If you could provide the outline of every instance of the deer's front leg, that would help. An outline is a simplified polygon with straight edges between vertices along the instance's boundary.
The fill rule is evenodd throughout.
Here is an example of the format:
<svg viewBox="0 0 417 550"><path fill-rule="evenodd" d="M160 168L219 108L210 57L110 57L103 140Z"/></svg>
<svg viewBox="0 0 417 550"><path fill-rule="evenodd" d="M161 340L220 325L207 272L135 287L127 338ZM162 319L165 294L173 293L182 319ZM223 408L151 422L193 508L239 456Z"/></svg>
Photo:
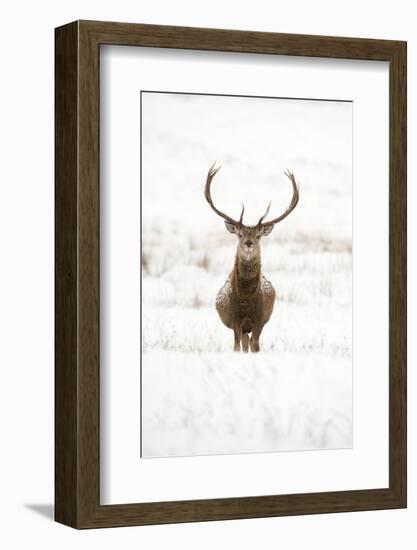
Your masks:
<svg viewBox="0 0 417 550"><path fill-rule="evenodd" d="M243 352L248 353L249 349L249 337L248 333L243 333L242 336L242 348Z"/></svg>
<svg viewBox="0 0 417 550"><path fill-rule="evenodd" d="M260 350L259 338L262 331L262 328L256 327L252 332L250 343L251 352L259 352Z"/></svg>
<svg viewBox="0 0 417 550"><path fill-rule="evenodd" d="M240 352L241 347L240 346L240 342L241 338L240 335L240 331L234 329L234 351L236 352Z"/></svg>

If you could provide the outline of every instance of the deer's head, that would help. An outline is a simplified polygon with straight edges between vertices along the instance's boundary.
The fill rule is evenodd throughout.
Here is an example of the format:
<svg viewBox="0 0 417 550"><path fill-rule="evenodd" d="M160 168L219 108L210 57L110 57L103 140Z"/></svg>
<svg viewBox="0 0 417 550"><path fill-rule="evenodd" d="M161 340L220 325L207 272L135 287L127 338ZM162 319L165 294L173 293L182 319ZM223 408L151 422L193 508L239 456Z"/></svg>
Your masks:
<svg viewBox="0 0 417 550"><path fill-rule="evenodd" d="M240 255L244 258L248 260L257 256L260 252L260 241L262 237L270 234L275 224L281 221L290 214L297 204L299 199L299 190L294 175L288 171L284 173L290 180L292 184L293 192L291 203L284 213L270 221L264 222L269 212L271 201L266 210L266 211L255 226L248 226L243 224L244 206L243 204L239 220L235 220L215 207L211 197L210 186L215 174L219 171L220 167L215 168L213 164L208 173L205 188L205 197L210 206L218 215L224 219L227 230L231 233L236 235L238 239L238 250Z"/></svg>

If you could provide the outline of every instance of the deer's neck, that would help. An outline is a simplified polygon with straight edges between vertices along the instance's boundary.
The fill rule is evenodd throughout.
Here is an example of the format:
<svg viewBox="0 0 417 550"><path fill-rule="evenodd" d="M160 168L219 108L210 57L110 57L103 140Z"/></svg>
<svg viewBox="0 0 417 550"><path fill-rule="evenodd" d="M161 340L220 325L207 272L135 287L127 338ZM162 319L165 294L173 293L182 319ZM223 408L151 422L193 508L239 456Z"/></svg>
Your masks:
<svg viewBox="0 0 417 550"><path fill-rule="evenodd" d="M251 294L258 291L261 274L261 260L260 256L247 260L238 254L237 253L235 260L234 272L236 289L239 294Z"/></svg>

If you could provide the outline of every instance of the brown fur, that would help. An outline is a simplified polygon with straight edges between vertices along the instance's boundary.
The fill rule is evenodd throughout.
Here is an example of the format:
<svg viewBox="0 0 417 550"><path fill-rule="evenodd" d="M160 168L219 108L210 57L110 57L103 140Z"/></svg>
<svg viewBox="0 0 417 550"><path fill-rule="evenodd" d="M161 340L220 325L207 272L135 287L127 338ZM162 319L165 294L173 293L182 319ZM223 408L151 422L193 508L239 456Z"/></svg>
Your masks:
<svg viewBox="0 0 417 550"><path fill-rule="evenodd" d="M243 352L248 352L249 346L252 352L260 351L259 338L264 326L269 320L274 307L275 297L275 291L272 285L262 274L261 269L260 246L258 246L254 255L247 259L241 250L242 246L238 245L234 268L225 284L218 293L216 301L216 308L221 320L226 326L234 331L234 351L240 351L242 345ZM248 237L244 234L243 241Z"/></svg>

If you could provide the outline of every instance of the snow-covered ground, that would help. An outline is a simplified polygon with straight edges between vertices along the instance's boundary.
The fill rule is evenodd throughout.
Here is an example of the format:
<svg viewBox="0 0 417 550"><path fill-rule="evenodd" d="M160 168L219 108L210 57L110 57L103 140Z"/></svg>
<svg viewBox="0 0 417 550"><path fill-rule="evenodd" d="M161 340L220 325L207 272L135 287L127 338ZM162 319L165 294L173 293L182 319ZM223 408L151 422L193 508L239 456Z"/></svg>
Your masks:
<svg viewBox="0 0 417 550"><path fill-rule="evenodd" d="M158 94L142 93L142 197L143 203L142 252L142 456L147 457L352 447L352 142L352 107L349 103ZM291 186L282 171L289 168L300 182L300 202L295 211L262 240L263 271L278 293L274 311L261 336L261 353L248 355L233 353L233 333L221 323L214 308L215 296L233 266L236 245L234 236L226 231L223 221L211 211L202 194L208 168L216 159L222 168L213 181L213 198L221 209L238 218L241 201L246 205L245 223L255 223L270 200L272 217L286 209L291 196Z"/></svg>

